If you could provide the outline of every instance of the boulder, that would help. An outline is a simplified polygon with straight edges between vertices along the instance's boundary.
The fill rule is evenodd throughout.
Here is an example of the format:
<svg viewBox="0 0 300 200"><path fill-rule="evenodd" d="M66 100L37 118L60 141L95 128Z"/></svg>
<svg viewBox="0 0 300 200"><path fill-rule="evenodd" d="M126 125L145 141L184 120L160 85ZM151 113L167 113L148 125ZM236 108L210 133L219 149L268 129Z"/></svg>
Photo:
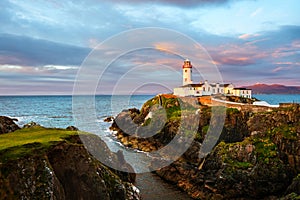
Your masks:
<svg viewBox="0 0 300 200"><path fill-rule="evenodd" d="M115 119L114 118L113 116L108 116L110 117L106 117L104 120L104 122L111 122Z"/></svg>
<svg viewBox="0 0 300 200"><path fill-rule="evenodd" d="M293 179L293 181L289 187L287 188L286 193L287 195L293 193L298 195L299 198L300 196L300 174L298 174L298 176Z"/></svg>
<svg viewBox="0 0 300 200"><path fill-rule="evenodd" d="M27 128L36 127L41 127L41 125L35 122L32 121L28 123L23 126L23 128Z"/></svg>
<svg viewBox="0 0 300 200"><path fill-rule="evenodd" d="M21 128L15 123L15 121L19 121L16 119L12 119L8 117L4 116L0 116L0 134L8 133L13 132Z"/></svg>
<svg viewBox="0 0 300 200"><path fill-rule="evenodd" d="M77 127L73 126L69 126L65 129L67 130L74 131L78 131L79 129Z"/></svg>

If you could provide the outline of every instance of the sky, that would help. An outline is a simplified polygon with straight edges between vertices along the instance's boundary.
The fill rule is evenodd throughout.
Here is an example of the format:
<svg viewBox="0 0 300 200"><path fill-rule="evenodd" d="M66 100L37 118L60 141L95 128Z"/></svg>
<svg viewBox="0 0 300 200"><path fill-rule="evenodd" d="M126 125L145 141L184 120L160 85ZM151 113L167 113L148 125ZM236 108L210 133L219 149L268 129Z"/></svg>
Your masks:
<svg viewBox="0 0 300 200"><path fill-rule="evenodd" d="M225 83L229 82L239 86L244 86L260 83L271 84L300 85L300 0L192 0L188 1L172 0L111 0L66 0L62 1L50 0L0 0L0 95L68 95L73 93L74 87L82 68L98 78L96 89L96 94L109 94L113 93L124 94L143 94L165 92L170 92L172 88L181 85L181 69L184 58L189 57L195 68L201 71L199 75L195 72L193 79L197 83L204 77L201 73L205 73L205 67L216 67ZM179 39L169 39L158 32L142 32L149 27L153 27L166 30L182 35L192 41L186 43L184 38ZM191 59L201 51L211 64L207 65L196 62ZM161 38L161 41L149 45L154 48L143 48L143 40ZM130 50L124 54L120 54L122 49L131 45L140 48ZM96 47L98 53L93 64L89 61ZM192 50L194 41L201 46L201 50ZM111 61L110 52L117 56ZM135 33L134 37L128 36L128 32ZM183 55L179 55L175 52L187 52Z"/></svg>

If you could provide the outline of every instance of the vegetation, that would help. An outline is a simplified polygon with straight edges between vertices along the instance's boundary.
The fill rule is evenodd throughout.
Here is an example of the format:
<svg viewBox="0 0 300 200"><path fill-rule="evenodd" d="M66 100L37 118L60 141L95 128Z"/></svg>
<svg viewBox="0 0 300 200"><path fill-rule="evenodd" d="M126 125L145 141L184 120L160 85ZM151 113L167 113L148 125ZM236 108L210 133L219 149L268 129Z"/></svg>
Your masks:
<svg viewBox="0 0 300 200"><path fill-rule="evenodd" d="M240 113L240 111L236 108L227 108L226 111L227 115L236 114Z"/></svg>
<svg viewBox="0 0 300 200"><path fill-rule="evenodd" d="M253 138L253 142L255 146L255 150L256 150L258 156L258 160L260 160L267 164L269 163L271 158L276 158L278 155L278 150L276 145L268 138L260 138L256 137L258 138Z"/></svg>
<svg viewBox="0 0 300 200"><path fill-rule="evenodd" d="M274 135L279 134L283 136L283 138L291 140L297 140L298 138L297 134L296 127L292 125L282 125L279 127L277 127L273 129L272 128L271 135Z"/></svg>
<svg viewBox="0 0 300 200"><path fill-rule="evenodd" d="M72 135L78 135L77 131L70 131L63 129L54 129L37 126L36 127L26 128L18 130L12 133L0 135L0 162L4 162L8 160L16 159L23 156L28 155L32 153L40 152L40 153L46 150L54 144L59 142ZM84 132L80 134L85 134Z"/></svg>
<svg viewBox="0 0 300 200"><path fill-rule="evenodd" d="M237 151L240 149L235 147L240 146L246 146L249 142L249 140L245 140L245 141L237 143L231 143L220 142L217 147L218 151L217 150L218 155L222 158L222 161L230 166L231 170L236 169L247 169L251 167L253 167L253 163L248 162L244 161L239 161L236 157Z"/></svg>

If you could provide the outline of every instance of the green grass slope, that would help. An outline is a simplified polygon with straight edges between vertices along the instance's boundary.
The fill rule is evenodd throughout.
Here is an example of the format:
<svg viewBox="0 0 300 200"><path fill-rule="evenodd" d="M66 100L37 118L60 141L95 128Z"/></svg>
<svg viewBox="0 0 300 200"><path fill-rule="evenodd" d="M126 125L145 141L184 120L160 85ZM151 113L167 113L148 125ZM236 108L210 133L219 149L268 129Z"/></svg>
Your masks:
<svg viewBox="0 0 300 200"><path fill-rule="evenodd" d="M5 162L12 159L16 159L22 156L24 156L34 152L36 153L40 152L41 153L48 149L51 146L59 142L64 140L70 136L74 135L78 135L78 131L71 131L63 129L47 128L36 126L37 127L26 128L18 130L12 133L0 135L0 162ZM79 132L81 134L85 134L87 133Z"/></svg>

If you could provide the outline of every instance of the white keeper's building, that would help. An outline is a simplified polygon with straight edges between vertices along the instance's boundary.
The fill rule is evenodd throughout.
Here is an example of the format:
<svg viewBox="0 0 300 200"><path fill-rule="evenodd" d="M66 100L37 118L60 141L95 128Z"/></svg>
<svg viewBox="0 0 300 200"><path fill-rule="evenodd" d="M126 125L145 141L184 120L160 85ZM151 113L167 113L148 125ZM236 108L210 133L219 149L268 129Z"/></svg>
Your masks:
<svg viewBox="0 0 300 200"><path fill-rule="evenodd" d="M252 93L251 89L243 88L237 88L232 84L209 83L206 79L203 84L202 82L198 83L193 83L192 78L192 67L191 63L192 62L187 59L186 59L182 67L183 75L183 83L181 87L175 88L173 94L179 96L199 96L212 95L221 94L231 96L229 95L248 98L252 98Z"/></svg>

